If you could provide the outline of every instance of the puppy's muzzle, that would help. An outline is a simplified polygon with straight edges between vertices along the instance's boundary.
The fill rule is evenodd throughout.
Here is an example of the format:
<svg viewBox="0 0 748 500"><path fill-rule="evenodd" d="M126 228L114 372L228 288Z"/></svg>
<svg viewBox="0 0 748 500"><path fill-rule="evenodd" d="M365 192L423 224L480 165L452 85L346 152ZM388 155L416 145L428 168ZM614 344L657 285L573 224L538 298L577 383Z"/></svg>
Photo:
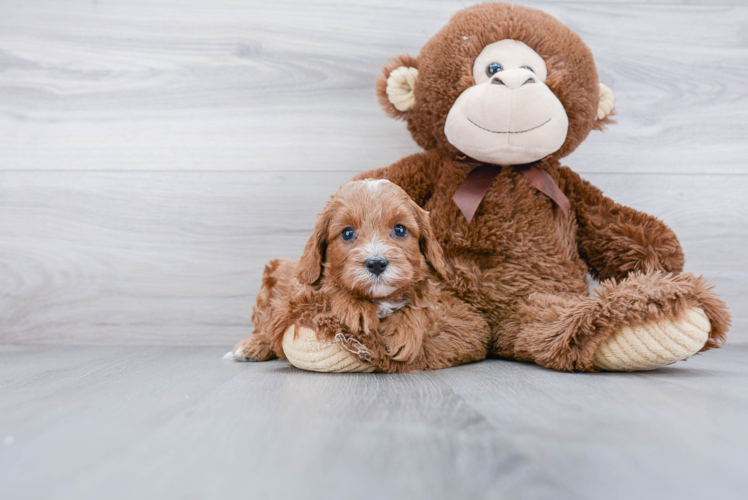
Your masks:
<svg viewBox="0 0 748 500"><path fill-rule="evenodd" d="M376 276L378 276L384 272L389 263L387 259L381 257L377 257L368 259L365 263L367 270Z"/></svg>

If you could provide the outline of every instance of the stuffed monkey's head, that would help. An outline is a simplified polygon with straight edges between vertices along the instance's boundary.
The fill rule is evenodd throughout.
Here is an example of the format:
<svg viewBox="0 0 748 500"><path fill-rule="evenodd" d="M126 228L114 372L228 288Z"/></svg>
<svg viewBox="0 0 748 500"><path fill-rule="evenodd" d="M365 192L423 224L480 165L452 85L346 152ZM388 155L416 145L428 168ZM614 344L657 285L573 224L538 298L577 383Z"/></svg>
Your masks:
<svg viewBox="0 0 748 500"><path fill-rule="evenodd" d="M488 3L471 7L456 14L446 27L429 40L418 58L399 56L383 68L384 76L376 83L380 101L391 116L406 120L413 138L425 149L442 149L452 154L462 153L481 161L504 165L529 163L548 157L558 158L568 155L580 144L592 129L602 129L613 109L613 94L605 85L599 83L592 55L587 47L577 35L551 16L533 9L502 3Z"/></svg>

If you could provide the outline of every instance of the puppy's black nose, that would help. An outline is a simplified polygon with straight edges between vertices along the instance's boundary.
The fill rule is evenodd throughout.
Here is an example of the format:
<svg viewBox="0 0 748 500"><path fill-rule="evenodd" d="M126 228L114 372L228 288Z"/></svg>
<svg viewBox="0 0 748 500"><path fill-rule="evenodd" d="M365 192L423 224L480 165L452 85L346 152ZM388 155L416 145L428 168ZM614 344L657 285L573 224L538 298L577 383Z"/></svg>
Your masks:
<svg viewBox="0 0 748 500"><path fill-rule="evenodd" d="M377 276L384 272L386 268L389 263L387 259L379 257L368 259L365 263L365 267L373 274Z"/></svg>

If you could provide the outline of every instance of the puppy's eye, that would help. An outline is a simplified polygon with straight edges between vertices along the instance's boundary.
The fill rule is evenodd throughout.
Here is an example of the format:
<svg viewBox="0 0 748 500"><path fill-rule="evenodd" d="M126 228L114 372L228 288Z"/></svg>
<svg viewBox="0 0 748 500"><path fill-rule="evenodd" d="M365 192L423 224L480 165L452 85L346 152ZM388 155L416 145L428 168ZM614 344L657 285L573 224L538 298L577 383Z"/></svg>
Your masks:
<svg viewBox="0 0 748 500"><path fill-rule="evenodd" d="M394 235L399 238L404 238L407 234L407 229L402 225L399 224L394 227Z"/></svg>
<svg viewBox="0 0 748 500"><path fill-rule="evenodd" d="M492 62L487 66L486 71L488 77L491 77L497 73L503 70L503 69L502 65L496 62Z"/></svg>
<svg viewBox="0 0 748 500"><path fill-rule="evenodd" d="M341 232L341 237L344 241L348 241L352 240L355 234L355 232L353 228L347 227L349 228L344 229L342 233Z"/></svg>
<svg viewBox="0 0 748 500"><path fill-rule="evenodd" d="M526 69L534 73L534 71L531 67L527 66L522 66L521 69Z"/></svg>

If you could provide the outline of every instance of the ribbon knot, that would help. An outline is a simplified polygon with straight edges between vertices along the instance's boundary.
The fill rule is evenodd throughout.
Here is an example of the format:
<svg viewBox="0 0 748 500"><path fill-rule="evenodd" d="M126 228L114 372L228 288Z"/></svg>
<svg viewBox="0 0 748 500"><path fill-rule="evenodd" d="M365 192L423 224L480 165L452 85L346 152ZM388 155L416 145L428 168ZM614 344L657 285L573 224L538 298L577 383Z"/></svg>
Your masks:
<svg viewBox="0 0 748 500"><path fill-rule="evenodd" d="M469 174L452 198L469 223L473 218L491 183L504 167L498 165L482 162L463 156L458 156L455 160L475 167ZM564 214L568 217L570 203L568 199L558 186L549 173L533 164L528 165L519 165L508 167L513 169L522 176L535 188L550 198L560 207Z"/></svg>

